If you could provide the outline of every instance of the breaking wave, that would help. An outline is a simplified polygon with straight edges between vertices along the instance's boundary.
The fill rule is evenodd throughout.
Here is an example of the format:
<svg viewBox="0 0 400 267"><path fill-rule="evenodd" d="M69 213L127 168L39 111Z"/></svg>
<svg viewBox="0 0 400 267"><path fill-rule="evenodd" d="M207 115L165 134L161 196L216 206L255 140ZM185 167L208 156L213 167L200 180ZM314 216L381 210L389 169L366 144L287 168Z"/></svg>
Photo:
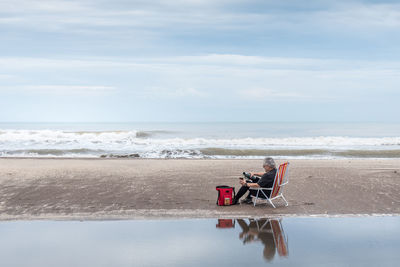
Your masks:
<svg viewBox="0 0 400 267"><path fill-rule="evenodd" d="M198 137L186 138L174 136L173 132L161 131L75 131L47 130L14 130L0 130L0 157L86 157L123 158L256 158L268 155L280 157L294 157L373 158L400 158L400 137L389 137L369 138L337 136L301 137L235 138L206 138Z"/></svg>

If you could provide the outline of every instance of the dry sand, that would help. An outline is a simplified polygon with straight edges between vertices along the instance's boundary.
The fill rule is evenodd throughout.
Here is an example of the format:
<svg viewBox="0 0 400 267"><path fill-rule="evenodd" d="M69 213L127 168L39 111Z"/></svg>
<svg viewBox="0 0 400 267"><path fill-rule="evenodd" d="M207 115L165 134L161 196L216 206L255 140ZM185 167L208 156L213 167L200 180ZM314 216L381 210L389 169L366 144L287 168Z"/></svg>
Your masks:
<svg viewBox="0 0 400 267"><path fill-rule="evenodd" d="M217 196L216 185L232 185L239 189L238 178L243 171L261 171L262 160L196 160L180 159L176 160L122 159L27 159L0 158L0 220L31 219L76 219L80 220L101 219L203 218L208 217L242 217L299 216L384 215L400 215L400 160L290 160L290 180L284 193L289 203L288 208L278 204L277 209L264 205L254 207L250 205L242 205L219 207L215 204Z"/></svg>

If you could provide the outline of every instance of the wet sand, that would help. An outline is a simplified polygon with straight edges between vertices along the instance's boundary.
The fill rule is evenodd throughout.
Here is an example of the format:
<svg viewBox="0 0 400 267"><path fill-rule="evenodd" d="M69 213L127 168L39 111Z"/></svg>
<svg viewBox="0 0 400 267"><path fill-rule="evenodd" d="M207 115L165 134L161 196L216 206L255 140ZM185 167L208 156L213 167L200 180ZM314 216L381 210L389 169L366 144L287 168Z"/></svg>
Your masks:
<svg viewBox="0 0 400 267"><path fill-rule="evenodd" d="M71 219L75 220L118 219L198 218L217 217L258 217L285 216L400 215L400 159L385 160L290 160L290 180L284 194L290 205L286 208L278 200L278 208L274 209L270 206L262 205L254 207L250 205L240 205L221 207L215 205L217 194L216 185L232 185L239 189L238 178L243 171L261 171L262 160L204 160L172 159L166 160L132 159L25 159L0 158L0 220L39 219ZM277 163L284 162L278 159Z"/></svg>

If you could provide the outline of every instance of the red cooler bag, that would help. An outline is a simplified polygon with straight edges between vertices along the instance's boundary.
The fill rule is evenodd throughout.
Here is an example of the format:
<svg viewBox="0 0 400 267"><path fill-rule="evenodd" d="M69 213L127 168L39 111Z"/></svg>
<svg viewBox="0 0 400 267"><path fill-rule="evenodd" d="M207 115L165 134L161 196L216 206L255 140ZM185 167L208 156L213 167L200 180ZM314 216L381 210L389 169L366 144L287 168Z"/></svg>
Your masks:
<svg viewBox="0 0 400 267"><path fill-rule="evenodd" d="M234 197L235 197L235 188L233 187L228 186L224 185L219 185L221 186L217 186L216 189L218 192L218 196L216 204L219 206L225 206L232 205Z"/></svg>

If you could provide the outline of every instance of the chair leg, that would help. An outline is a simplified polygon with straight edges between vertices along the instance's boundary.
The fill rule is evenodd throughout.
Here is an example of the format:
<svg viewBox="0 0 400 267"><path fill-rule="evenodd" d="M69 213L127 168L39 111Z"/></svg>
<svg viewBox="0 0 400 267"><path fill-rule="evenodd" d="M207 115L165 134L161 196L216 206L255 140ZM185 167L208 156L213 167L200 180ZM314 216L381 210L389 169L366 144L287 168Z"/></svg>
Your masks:
<svg viewBox="0 0 400 267"><path fill-rule="evenodd" d="M274 207L272 208L277 208L275 206L270 199L268 199L269 203Z"/></svg>
<svg viewBox="0 0 400 267"><path fill-rule="evenodd" d="M284 205L287 206L289 205L285 198L284 197L282 193L281 195L286 204Z"/></svg>
<svg viewBox="0 0 400 267"><path fill-rule="evenodd" d="M255 208L258 199L259 191L258 189L257 191L256 198L253 198L253 205Z"/></svg>

